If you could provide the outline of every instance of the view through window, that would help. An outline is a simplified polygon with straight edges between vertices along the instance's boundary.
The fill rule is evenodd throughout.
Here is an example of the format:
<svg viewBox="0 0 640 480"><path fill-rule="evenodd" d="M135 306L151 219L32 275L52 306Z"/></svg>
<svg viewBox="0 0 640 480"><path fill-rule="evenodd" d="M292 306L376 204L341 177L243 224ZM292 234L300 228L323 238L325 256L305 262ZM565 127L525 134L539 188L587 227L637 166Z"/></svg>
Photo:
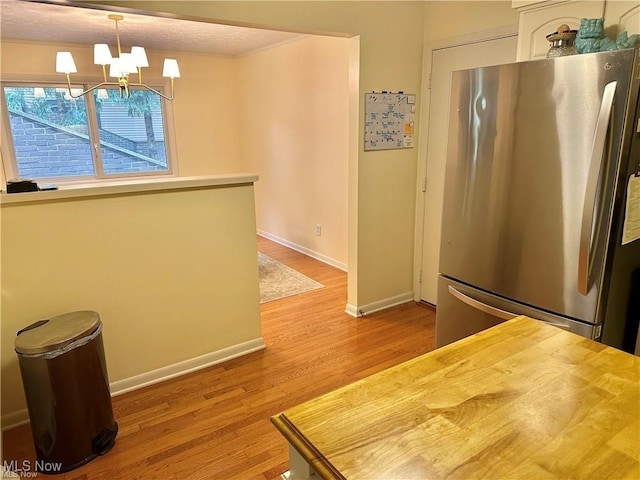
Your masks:
<svg viewBox="0 0 640 480"><path fill-rule="evenodd" d="M16 170L20 178L40 179L45 178L75 178L119 176L164 173L170 172L165 136L163 104L159 96L147 90L132 89L129 96L121 96L118 88L99 89L78 98L70 97L67 87L4 85L3 89L10 123Z"/></svg>

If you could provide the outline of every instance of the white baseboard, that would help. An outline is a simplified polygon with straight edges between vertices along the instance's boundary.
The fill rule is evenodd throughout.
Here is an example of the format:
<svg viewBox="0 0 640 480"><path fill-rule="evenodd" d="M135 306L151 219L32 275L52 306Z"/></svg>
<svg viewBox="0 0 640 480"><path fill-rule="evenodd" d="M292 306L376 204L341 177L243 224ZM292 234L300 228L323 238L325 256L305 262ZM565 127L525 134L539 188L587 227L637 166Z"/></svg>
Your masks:
<svg viewBox="0 0 640 480"><path fill-rule="evenodd" d="M245 342L200 356L127 378L109 383L112 397L148 386L186 374L242 356L265 348L262 337ZM28 409L18 411L3 415L1 420L2 430L11 429L29 422Z"/></svg>
<svg viewBox="0 0 640 480"><path fill-rule="evenodd" d="M200 356L137 375L129 378L113 382L110 385L112 397L125 393L186 374L242 356L265 348L262 337L235 345Z"/></svg>
<svg viewBox="0 0 640 480"><path fill-rule="evenodd" d="M264 231L258 229L257 234L268 239L304 254L322 262L346 272L348 271L346 264L309 249L300 245L296 244L285 239Z"/></svg>
<svg viewBox="0 0 640 480"><path fill-rule="evenodd" d="M355 306L351 304L347 303L345 310L346 311L344 312L353 317L359 317L363 315L358 311L358 307Z"/></svg>
<svg viewBox="0 0 640 480"><path fill-rule="evenodd" d="M346 305L345 313L346 313L354 317L359 317L405 303L412 301L414 301L414 297L413 292L407 292L405 293L358 307L351 304Z"/></svg>

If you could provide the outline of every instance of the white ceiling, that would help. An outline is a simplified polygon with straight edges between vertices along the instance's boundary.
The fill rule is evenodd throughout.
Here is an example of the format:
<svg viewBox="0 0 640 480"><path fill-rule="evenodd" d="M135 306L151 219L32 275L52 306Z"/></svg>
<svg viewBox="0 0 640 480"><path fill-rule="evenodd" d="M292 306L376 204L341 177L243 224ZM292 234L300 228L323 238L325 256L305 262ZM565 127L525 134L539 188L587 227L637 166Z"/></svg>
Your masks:
<svg viewBox="0 0 640 480"><path fill-rule="evenodd" d="M124 18L118 25L123 50L129 50L132 45L139 45L151 50L157 50L204 53L227 56L240 56L304 37L304 34L218 24L170 18L122 13ZM72 43L83 44L106 43L112 46L116 45L115 22L107 18L110 13L120 13L73 6L21 0L0 0L0 34L2 39L28 40L55 43Z"/></svg>

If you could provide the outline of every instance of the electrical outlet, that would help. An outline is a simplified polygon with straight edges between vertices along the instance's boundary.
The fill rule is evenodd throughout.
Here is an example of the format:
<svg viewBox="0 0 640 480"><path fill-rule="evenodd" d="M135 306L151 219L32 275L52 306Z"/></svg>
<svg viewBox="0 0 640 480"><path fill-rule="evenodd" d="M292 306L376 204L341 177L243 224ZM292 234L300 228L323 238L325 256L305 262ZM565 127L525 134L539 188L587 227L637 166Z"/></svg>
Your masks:
<svg viewBox="0 0 640 480"><path fill-rule="evenodd" d="M316 227L316 234L317 236L321 236L322 232L322 228L320 224L317 224Z"/></svg>

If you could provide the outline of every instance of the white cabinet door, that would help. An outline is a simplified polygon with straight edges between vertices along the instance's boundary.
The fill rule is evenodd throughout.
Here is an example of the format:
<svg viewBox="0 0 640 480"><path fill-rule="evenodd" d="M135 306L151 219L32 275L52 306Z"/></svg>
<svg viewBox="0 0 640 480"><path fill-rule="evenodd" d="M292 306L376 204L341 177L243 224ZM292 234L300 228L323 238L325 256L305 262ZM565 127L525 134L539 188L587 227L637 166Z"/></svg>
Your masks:
<svg viewBox="0 0 640 480"><path fill-rule="evenodd" d="M605 6L605 23L606 33L610 38L614 38L623 31L627 31L628 35L640 33L640 3L637 1L614 1L608 0Z"/></svg>
<svg viewBox="0 0 640 480"><path fill-rule="evenodd" d="M520 8L520 13L517 60L521 61L538 58L545 58L550 46L545 36L557 30L558 25L567 24L572 29L578 30L581 18L599 18L604 16L605 10L605 0L578 0L559 3L546 2ZM638 2L628 2L637 4Z"/></svg>

